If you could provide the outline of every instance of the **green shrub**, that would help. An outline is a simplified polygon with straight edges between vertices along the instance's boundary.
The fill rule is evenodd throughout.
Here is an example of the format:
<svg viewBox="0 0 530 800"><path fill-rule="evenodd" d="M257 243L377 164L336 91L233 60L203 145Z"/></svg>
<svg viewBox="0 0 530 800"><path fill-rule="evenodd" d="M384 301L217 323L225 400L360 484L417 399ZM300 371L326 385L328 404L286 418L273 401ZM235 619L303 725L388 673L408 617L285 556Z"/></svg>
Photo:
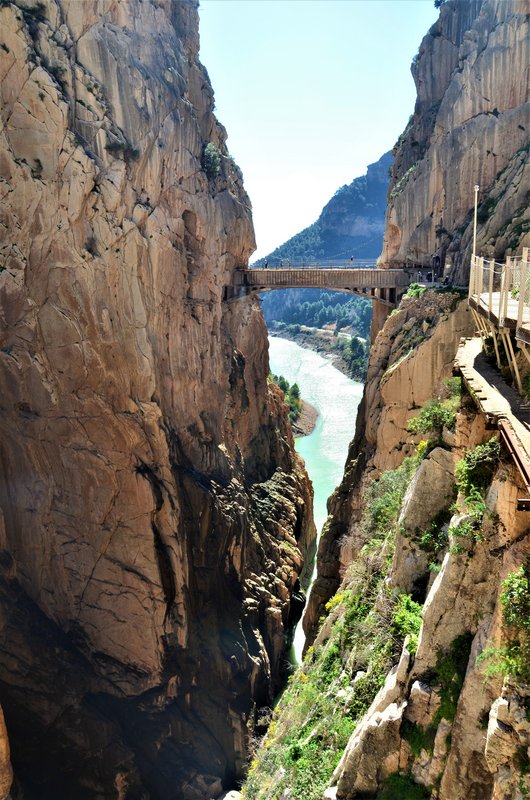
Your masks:
<svg viewBox="0 0 530 800"><path fill-rule="evenodd" d="M406 296L415 298L417 297L421 297L427 288L422 286L416 282L414 282L409 285Z"/></svg>
<svg viewBox="0 0 530 800"><path fill-rule="evenodd" d="M501 584L500 602L502 609L503 633L505 643L499 648L490 647L485 649L476 661L489 660L485 675L490 676L498 674L504 677L510 675L525 682L530 684L530 558L525 564L509 574Z"/></svg>
<svg viewBox="0 0 530 800"><path fill-rule="evenodd" d="M458 463L455 470L456 484L458 489L466 498L472 496L474 492L484 490L490 481L498 464L500 456L500 444L494 437L488 441L478 445L466 454Z"/></svg>
<svg viewBox="0 0 530 800"><path fill-rule="evenodd" d="M461 397L464 391L463 386L462 379L457 376L444 379L443 383L446 388L449 397Z"/></svg>
<svg viewBox="0 0 530 800"><path fill-rule="evenodd" d="M417 434L425 434L434 433L436 440L441 440L443 427L454 430L456 422L456 408L454 404L447 401L431 400L422 408L416 417L410 420L407 425L407 429L412 433Z"/></svg>
<svg viewBox="0 0 530 800"><path fill-rule="evenodd" d="M219 176L221 172L221 154L217 146L212 141L204 147L202 155L201 164L204 171L209 179L213 179Z"/></svg>
<svg viewBox="0 0 530 800"><path fill-rule="evenodd" d="M530 632L530 587L529 583L530 573L530 564L528 563L508 575L502 582L501 601L503 621L505 625L526 630Z"/></svg>
<svg viewBox="0 0 530 800"><path fill-rule="evenodd" d="M276 384L284 392L284 399L289 409L288 415L291 422L295 422L299 417L302 410L302 400L300 396L300 390L297 383L295 383L291 386L284 376L269 375L270 380Z"/></svg>
<svg viewBox="0 0 530 800"><path fill-rule="evenodd" d="M484 649L477 659L477 664L483 661L487 662L485 673L486 677L500 676L503 677L511 676L526 683L530 683L530 644L527 639L521 642L516 639L498 647L489 647Z"/></svg>
<svg viewBox="0 0 530 800"><path fill-rule="evenodd" d="M420 411L416 417L410 420L407 425L408 430L415 434L434 434L435 443L441 441L443 428L455 430L457 412L461 404L463 389L461 378L455 377L444 379L442 390L442 397L428 402Z"/></svg>
<svg viewBox="0 0 530 800"><path fill-rule="evenodd" d="M455 470L455 476L457 491L463 496L464 504L463 510L469 515L470 519L462 522L453 531L457 536L464 537L472 535L475 542L481 538L480 529L484 516L487 512L485 498L486 490L494 474L500 458L500 444L494 437L488 441L477 446L467 453L457 464ZM461 552L461 546L457 545L453 552Z"/></svg>
<svg viewBox="0 0 530 800"><path fill-rule="evenodd" d="M448 544L448 530L446 526L451 517L451 511L447 509L443 509L435 517L428 528L424 532L419 535L419 545L422 550L436 554L445 549Z"/></svg>
<svg viewBox="0 0 530 800"><path fill-rule="evenodd" d="M431 725L426 730L422 726L404 719L401 726L400 733L402 737L409 743L413 756L420 757L422 749L431 754L433 753L436 731L436 727Z"/></svg>
<svg viewBox="0 0 530 800"><path fill-rule="evenodd" d="M364 532L370 537L380 539L386 537L396 526L400 511L403 498L410 482L421 460L421 455L407 457L397 469L382 472L378 480L371 484L366 493L364 511L361 523Z"/></svg>
<svg viewBox="0 0 530 800"><path fill-rule="evenodd" d="M409 651L414 654L416 651L418 635L421 627L422 619L422 606L418 603L412 600L411 596L406 594L400 594L393 612L392 624L393 632L404 639L408 635L411 637L409 643Z"/></svg>
<svg viewBox="0 0 530 800"><path fill-rule="evenodd" d="M482 541L483 537L480 525L484 511L483 510L482 503L477 501L476 505L472 509L469 517L463 519L455 526L448 528L448 535L457 541L450 547L450 552L457 554L465 552L467 548L471 547L473 543ZM469 497L465 499L467 503L473 502L473 498Z"/></svg>

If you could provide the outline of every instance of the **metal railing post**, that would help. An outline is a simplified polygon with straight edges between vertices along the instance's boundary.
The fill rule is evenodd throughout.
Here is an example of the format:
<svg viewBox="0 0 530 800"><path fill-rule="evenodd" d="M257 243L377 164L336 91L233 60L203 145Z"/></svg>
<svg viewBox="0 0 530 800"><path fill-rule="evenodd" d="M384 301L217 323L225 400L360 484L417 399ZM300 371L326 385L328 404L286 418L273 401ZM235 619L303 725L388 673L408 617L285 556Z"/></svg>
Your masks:
<svg viewBox="0 0 530 800"><path fill-rule="evenodd" d="M525 302L528 270L528 264L522 259L520 269L520 280L518 302L517 329L521 327L523 320L524 306Z"/></svg>
<svg viewBox="0 0 530 800"><path fill-rule="evenodd" d="M503 305L503 300L505 291L506 279L506 263L501 270L501 282L499 298L498 316L499 324L501 324L501 320Z"/></svg>
<svg viewBox="0 0 530 800"><path fill-rule="evenodd" d="M506 318L508 310L508 299L510 295L512 287L513 279L513 274L512 259L509 257L506 262L505 271L506 275L505 286L505 290L503 300L503 317L502 315L503 323Z"/></svg>
<svg viewBox="0 0 530 800"><path fill-rule="evenodd" d="M491 259L489 269L489 298L488 307L490 312L492 311L493 291L493 282L495 265L495 261Z"/></svg>

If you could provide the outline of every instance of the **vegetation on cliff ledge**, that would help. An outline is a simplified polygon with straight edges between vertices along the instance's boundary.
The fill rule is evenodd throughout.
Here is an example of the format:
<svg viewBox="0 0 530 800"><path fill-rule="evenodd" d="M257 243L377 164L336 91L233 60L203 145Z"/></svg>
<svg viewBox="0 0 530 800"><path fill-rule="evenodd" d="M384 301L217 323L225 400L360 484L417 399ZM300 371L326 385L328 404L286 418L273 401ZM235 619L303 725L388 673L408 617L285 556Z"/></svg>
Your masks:
<svg viewBox="0 0 530 800"><path fill-rule="evenodd" d="M486 674L490 677L497 674L511 677L529 684L530 680L530 556L525 563L515 570L509 573L501 584L500 600L502 611L503 635L503 641L500 647L485 648L479 659L487 661Z"/></svg>
<svg viewBox="0 0 530 800"><path fill-rule="evenodd" d="M284 394L284 400L289 409L289 419L291 423L295 422L300 416L302 409L302 401L299 387L297 383L290 384L282 375L278 376L270 373L269 379L277 385L281 389Z"/></svg>
<svg viewBox="0 0 530 800"><path fill-rule="evenodd" d="M251 765L243 796L249 800L275 800L289 788L291 800L320 800L351 734L382 686L389 670L399 659L405 637L409 636L410 646L413 651L421 622L421 606L407 595L390 590L384 581L392 558L394 541L402 499L421 459L421 454L406 459L398 469L385 472L368 489L362 525L367 541L341 589L326 605L328 616L322 620L322 627L314 646L309 649L303 663L292 677L274 713L268 732Z"/></svg>

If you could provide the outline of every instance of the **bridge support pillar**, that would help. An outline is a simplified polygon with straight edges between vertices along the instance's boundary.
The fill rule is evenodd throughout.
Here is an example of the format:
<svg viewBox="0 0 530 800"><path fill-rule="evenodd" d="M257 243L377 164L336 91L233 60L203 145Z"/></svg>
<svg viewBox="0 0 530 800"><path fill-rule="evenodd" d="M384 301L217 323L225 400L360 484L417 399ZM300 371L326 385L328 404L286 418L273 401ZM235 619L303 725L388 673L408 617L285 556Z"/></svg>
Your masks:
<svg viewBox="0 0 530 800"><path fill-rule="evenodd" d="M382 329L386 320L393 309L398 307L401 299L407 290L399 287L382 290L375 290L376 294L381 298L379 300L377 296L372 298L372 318L370 334L370 342L374 342L378 332Z"/></svg>
<svg viewBox="0 0 530 800"><path fill-rule="evenodd" d="M370 333L370 340L372 344L375 340L377 334L382 328L392 309L385 303L379 301L375 297L372 301L372 317Z"/></svg>

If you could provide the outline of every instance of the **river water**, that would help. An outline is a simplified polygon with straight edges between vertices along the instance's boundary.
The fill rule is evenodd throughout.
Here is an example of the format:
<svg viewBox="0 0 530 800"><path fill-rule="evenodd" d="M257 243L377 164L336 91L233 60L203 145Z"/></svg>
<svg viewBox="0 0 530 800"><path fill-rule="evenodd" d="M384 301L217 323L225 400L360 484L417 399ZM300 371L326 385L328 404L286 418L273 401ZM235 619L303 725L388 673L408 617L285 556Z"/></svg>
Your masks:
<svg viewBox="0 0 530 800"><path fill-rule="evenodd" d="M330 360L311 350L300 347L297 343L277 337L269 337L269 356L271 373L278 375L283 375L289 383L298 383L302 398L315 407L319 413L316 426L310 436L296 438L296 449L304 459L307 471L314 487L314 517L319 537L327 515L327 499L342 479L349 443L353 439L358 405L362 396L363 384L349 379L332 365ZM296 657L300 658L303 642L302 624L297 627L294 645Z"/></svg>

